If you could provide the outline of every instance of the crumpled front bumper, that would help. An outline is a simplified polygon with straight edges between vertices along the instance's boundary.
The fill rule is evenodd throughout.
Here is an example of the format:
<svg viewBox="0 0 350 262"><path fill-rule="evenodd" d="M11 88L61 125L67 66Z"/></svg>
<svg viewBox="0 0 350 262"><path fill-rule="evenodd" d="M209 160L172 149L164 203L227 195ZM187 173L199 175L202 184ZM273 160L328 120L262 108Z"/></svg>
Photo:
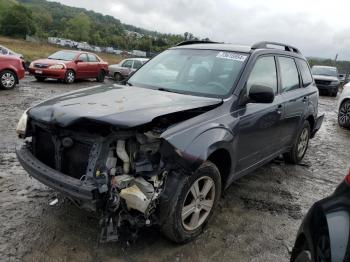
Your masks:
<svg viewBox="0 0 350 262"><path fill-rule="evenodd" d="M87 201L94 201L94 192L96 192L97 188L95 185L89 184L85 182L71 177L61 173L57 171L46 165L33 156L29 149L27 145L24 145L19 148L16 148L16 152L18 160L26 171L33 177L42 183L46 185L51 188L60 192L64 195L72 198L86 202Z"/></svg>

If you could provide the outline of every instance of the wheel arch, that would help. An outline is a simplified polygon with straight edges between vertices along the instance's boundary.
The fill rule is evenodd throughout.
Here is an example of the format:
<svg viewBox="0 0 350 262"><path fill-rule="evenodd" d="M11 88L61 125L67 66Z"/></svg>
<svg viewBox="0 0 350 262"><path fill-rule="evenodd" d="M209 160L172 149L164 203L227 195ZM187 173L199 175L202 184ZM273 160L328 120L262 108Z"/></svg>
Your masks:
<svg viewBox="0 0 350 262"><path fill-rule="evenodd" d="M220 172L221 180L223 188L225 188L227 182L231 172L232 164L232 158L230 152L225 148L217 148L217 149L210 153L210 154L207 159L208 160L214 164L215 164L219 171Z"/></svg>
<svg viewBox="0 0 350 262"><path fill-rule="evenodd" d="M314 128L315 124L315 119L313 115L309 115L306 119L306 121L308 121L310 125L310 130L311 132Z"/></svg>

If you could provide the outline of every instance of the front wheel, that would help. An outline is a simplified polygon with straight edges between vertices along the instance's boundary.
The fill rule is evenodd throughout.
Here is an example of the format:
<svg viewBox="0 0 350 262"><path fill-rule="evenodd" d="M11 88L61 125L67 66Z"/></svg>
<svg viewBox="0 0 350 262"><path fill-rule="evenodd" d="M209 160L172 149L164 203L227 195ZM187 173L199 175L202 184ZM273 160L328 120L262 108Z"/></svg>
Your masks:
<svg viewBox="0 0 350 262"><path fill-rule="evenodd" d="M123 76L118 72L114 74L114 79L118 82L122 81L123 80Z"/></svg>
<svg viewBox="0 0 350 262"><path fill-rule="evenodd" d="M164 221L161 226L161 230L166 237L177 243L184 243L192 240L202 233L205 226L212 215L219 201L221 193L221 180L219 171L213 163L207 161L202 164L193 175L188 176L183 174L169 174L166 182L163 200L160 205L161 213L167 217L162 216L159 220Z"/></svg>
<svg viewBox="0 0 350 262"><path fill-rule="evenodd" d="M284 157L285 161L290 163L295 164L299 163L303 158L307 150L309 142L310 136L310 125L308 121L305 121L294 142L290 151L284 154Z"/></svg>
<svg viewBox="0 0 350 262"><path fill-rule="evenodd" d="M2 89L9 90L14 88L16 84L17 80L17 77L15 73L11 71L7 70L3 70L5 71L0 72L0 88Z"/></svg>
<svg viewBox="0 0 350 262"><path fill-rule="evenodd" d="M350 128L350 100L347 100L341 104L338 115L338 122L340 126L346 128Z"/></svg>
<svg viewBox="0 0 350 262"><path fill-rule="evenodd" d="M75 79L75 74L73 70L67 70L67 72L66 72L64 80L66 84L70 84L74 83Z"/></svg>

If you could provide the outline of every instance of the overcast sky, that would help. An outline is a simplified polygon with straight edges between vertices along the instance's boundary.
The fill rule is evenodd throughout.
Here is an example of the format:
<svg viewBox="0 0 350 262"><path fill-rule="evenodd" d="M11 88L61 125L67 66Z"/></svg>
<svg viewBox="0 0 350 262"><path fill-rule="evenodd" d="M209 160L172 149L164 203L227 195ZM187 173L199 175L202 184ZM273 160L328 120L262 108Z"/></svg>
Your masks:
<svg viewBox="0 0 350 262"><path fill-rule="evenodd" d="M207 37L216 41L250 45L257 41L268 40L288 43L300 48L305 56L334 57L338 53L341 60L350 60L350 0L344 0L295 0L291 1L275 0L248 0L240 1L218 0L118 0L55 0L64 4L84 8L105 14L111 15L119 19L124 23L130 24L147 29L167 33L177 33L182 34L187 31L202 38Z"/></svg>

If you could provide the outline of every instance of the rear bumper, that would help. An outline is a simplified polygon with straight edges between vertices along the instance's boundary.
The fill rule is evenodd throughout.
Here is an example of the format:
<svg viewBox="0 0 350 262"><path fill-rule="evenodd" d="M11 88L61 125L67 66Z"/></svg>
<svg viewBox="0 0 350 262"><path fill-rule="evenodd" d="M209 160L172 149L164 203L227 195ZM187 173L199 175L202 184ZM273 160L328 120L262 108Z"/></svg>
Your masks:
<svg viewBox="0 0 350 262"><path fill-rule="evenodd" d="M30 74L35 76L42 77L58 79L65 79L66 69L49 69L33 68L29 68L29 72ZM39 73L40 72L42 73Z"/></svg>
<svg viewBox="0 0 350 262"><path fill-rule="evenodd" d="M316 119L313 129L311 131L311 138L313 138L318 131L322 125L324 118L324 114L320 116Z"/></svg>
<svg viewBox="0 0 350 262"><path fill-rule="evenodd" d="M32 154L27 146L23 145L22 147L16 149L17 158L23 167L29 174L31 176L47 186L60 192L69 197L86 202L94 200L94 192L96 192L97 188L95 185L87 184L79 180L63 174L49 167L41 162L36 158Z"/></svg>

